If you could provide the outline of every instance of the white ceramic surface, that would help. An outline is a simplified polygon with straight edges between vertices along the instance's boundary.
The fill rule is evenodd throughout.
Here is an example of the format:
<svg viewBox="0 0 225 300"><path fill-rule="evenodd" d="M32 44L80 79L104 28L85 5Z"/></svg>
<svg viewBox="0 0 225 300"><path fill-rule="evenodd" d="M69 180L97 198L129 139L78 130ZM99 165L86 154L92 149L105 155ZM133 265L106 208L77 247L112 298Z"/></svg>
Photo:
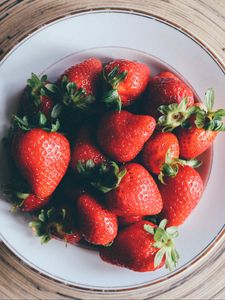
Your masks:
<svg viewBox="0 0 225 300"><path fill-rule="evenodd" d="M0 100L1 104L0 117L0 135L3 137L9 125L10 115L15 112L19 97L32 71L38 74L47 73L51 79L56 79L65 68L90 56L99 56L104 62L114 57L134 59L147 63L152 68L152 74L162 70L164 62L185 77L201 98L208 87L214 87L216 94L216 107L224 107L224 97L225 77L222 68L204 47L183 32L159 20L132 12L108 11L104 10L78 14L64 18L44 26L26 38L11 51L3 60L0 65ZM13 215L10 211L10 205L4 201L4 196L0 202L0 227L1 237L5 244L20 258L28 264L42 273L66 283L85 288L108 289L120 289L128 287L137 287L160 280L166 280L168 273L164 268L152 273L138 273L104 263L99 258L97 252L74 246L65 247L63 243L56 241L52 241L45 246L40 245L39 240L33 236L27 225L27 221L23 215ZM225 194L225 158L224 154L225 138L221 133L214 145L214 153L212 169L208 184L200 203L186 223L180 229L180 236L177 240L177 247L181 255L179 267L170 275L174 275L184 269L205 252L207 248L224 229L225 203L222 195ZM1 162L0 179L3 183L7 177L7 170L3 152L1 147L0 156Z"/></svg>

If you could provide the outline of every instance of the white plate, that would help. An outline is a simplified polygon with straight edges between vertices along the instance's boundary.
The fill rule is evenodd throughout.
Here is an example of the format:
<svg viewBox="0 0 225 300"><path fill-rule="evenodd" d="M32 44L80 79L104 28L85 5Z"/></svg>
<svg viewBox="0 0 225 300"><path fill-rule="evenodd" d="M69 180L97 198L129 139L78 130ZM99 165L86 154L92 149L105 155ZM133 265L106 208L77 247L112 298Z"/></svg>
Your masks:
<svg viewBox="0 0 225 300"><path fill-rule="evenodd" d="M134 59L145 62L151 66L153 74L162 69L162 64L166 63L179 73L183 75L201 98L208 87L214 87L216 94L216 107L224 107L224 92L225 80L224 71L221 65L205 47L188 34L164 21L145 15L133 12L110 10L96 10L62 18L39 29L18 44L3 60L0 65L0 93L1 97L0 124L0 133L3 137L9 125L10 115L15 112L18 99L31 73L41 74L46 72L53 80L68 66L90 56L96 56L105 61L116 57ZM138 273L104 263L100 259L97 252L74 246L65 247L62 242L52 241L45 246L40 245L38 238L34 237L28 227L24 216L11 214L9 205L2 199L0 203L0 229L2 240L14 253L28 265L42 273L55 279L80 288L107 290L114 290L129 288L133 289L152 284L157 281L161 281L168 279L168 272L164 269L151 273ZM180 229L180 236L177 241L177 247L181 255L181 259L178 268L170 275L174 276L191 265L206 253L211 246L221 237L224 230L225 200L220 196L225 194L225 158L224 154L225 140L224 135L220 134L214 145L214 151L213 164L209 181L201 202L186 223ZM0 155L1 163L0 176L1 182L8 176L3 154L1 149Z"/></svg>

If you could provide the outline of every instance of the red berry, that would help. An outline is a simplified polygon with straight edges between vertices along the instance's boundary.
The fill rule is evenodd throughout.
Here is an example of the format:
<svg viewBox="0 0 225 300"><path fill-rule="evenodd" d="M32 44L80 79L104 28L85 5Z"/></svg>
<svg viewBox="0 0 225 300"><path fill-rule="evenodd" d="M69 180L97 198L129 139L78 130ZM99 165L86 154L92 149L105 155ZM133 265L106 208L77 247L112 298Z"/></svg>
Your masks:
<svg viewBox="0 0 225 300"><path fill-rule="evenodd" d="M78 214L79 220L80 230L85 239L89 242L93 244L103 245L107 245L113 241L117 234L118 228L117 219L116 215L109 211L101 204L97 202L95 198L90 195L86 193L79 196L77 203Z"/></svg>
<svg viewBox="0 0 225 300"><path fill-rule="evenodd" d="M165 132L159 132L150 137L150 139L145 143L144 148L142 152L142 160L145 167L150 171L156 174L159 174L161 170L162 165L165 163L166 155L169 149L170 153L171 159L178 158L179 156L179 144L177 138L173 133Z"/></svg>
<svg viewBox="0 0 225 300"><path fill-rule="evenodd" d="M121 169L126 169L126 173L122 179L119 186L115 189L106 194L107 202L107 207L118 216L135 216L154 215L159 213L162 209L162 199L160 193L156 184L154 180L145 168L139 164L133 163L128 163Z"/></svg>
<svg viewBox="0 0 225 300"><path fill-rule="evenodd" d="M178 173L175 177L168 177L164 180L166 184L160 184L159 188L163 201L163 205L162 216L168 220L168 225L173 226L178 226L182 224L187 218L199 202L203 192L203 182L198 172L194 169L188 166L180 166Z"/></svg>
<svg viewBox="0 0 225 300"><path fill-rule="evenodd" d="M33 193L38 197L42 199L51 195L59 184L67 169L70 159L70 146L68 140L61 134L54 132L49 133L41 129L33 129L27 132L21 132L15 136L12 145L12 149L14 160L25 179L27 180L31 187Z"/></svg>
<svg viewBox="0 0 225 300"><path fill-rule="evenodd" d="M108 156L114 160L121 162L127 162L135 158L142 148L144 144L152 134L154 130L156 125L155 121L152 117L143 115L135 115L129 112L125 111L119 112L111 112L104 116L100 122L97 134L99 144L104 151Z"/></svg>

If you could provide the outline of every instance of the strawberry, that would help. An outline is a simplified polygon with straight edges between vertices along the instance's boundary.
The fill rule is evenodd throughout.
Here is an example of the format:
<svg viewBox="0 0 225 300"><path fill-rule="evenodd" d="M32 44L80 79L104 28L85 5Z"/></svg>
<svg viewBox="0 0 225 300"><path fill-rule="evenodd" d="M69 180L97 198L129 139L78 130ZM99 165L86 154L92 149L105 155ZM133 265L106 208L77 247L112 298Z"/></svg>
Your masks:
<svg viewBox="0 0 225 300"><path fill-rule="evenodd" d="M117 234L118 229L117 218L114 214L106 209L102 204L98 203L94 197L86 193L78 198L77 202L77 206L79 219L79 223L81 232L85 239L90 243L100 245L107 245L113 241Z"/></svg>
<svg viewBox="0 0 225 300"><path fill-rule="evenodd" d="M156 125L155 120L151 116L139 115L135 115L129 112L125 111L119 112L111 112L107 114L101 119L98 130L97 134L98 142L100 146L108 156L114 160L121 162L127 162L135 158L142 148L144 144L149 138L152 134L154 130Z"/></svg>
<svg viewBox="0 0 225 300"><path fill-rule="evenodd" d="M151 136L151 137L145 144L142 153L142 160L145 167L150 171L156 174L160 173L164 163L165 163L166 158L166 154L169 149L170 153L171 159L178 158L179 156L179 144L177 138L173 133L165 132L159 132Z"/></svg>
<svg viewBox="0 0 225 300"><path fill-rule="evenodd" d="M36 234L36 235L40 237L42 243L46 243L52 239L52 238L57 239L63 240L67 243L74 244L78 243L82 238L80 233L74 226L70 210L68 207L64 208L65 207L57 208L52 207L47 210L42 209L36 220L29 223L29 225L33 230Z"/></svg>
<svg viewBox="0 0 225 300"><path fill-rule="evenodd" d="M176 267L179 257L177 250L176 251L173 239L177 237L178 233L176 227L171 227L165 228L166 224L166 220L162 220L158 227L153 223L146 221L140 221L125 228L119 232L113 244L109 247L102 248L100 251L100 257L106 262L140 272L154 271L160 268L164 265L171 270Z"/></svg>
<svg viewBox="0 0 225 300"><path fill-rule="evenodd" d="M147 65L133 61L125 60L121 59L117 59L107 64L104 68L103 73L103 77L105 85L105 92L102 101L109 107L114 106L117 110L121 110L122 106L124 107L129 105L136 101L144 92L149 80L150 75L150 71Z"/></svg>
<svg viewBox="0 0 225 300"><path fill-rule="evenodd" d="M111 191L106 194L107 207L118 216L137 216L152 215L160 213L162 209L162 199L160 193L156 184L153 178L143 166L139 164L135 163L129 163L120 169L122 170L126 169L126 172L119 185L117 188Z"/></svg>
<svg viewBox="0 0 225 300"><path fill-rule="evenodd" d="M138 222L142 220L143 216L127 216L125 217L118 217L118 219L119 225L124 226L125 226Z"/></svg>
<svg viewBox="0 0 225 300"><path fill-rule="evenodd" d="M25 212L29 212L37 210L41 208L47 204L49 202L50 198L51 197L47 197L43 199L42 199L33 194L17 193L17 197L19 202L16 206L20 208L21 210Z"/></svg>
<svg viewBox="0 0 225 300"><path fill-rule="evenodd" d="M163 201L163 207L162 214L163 218L167 218L169 226L179 226L185 221L192 211L196 206L200 200L201 196L203 192L203 182L200 175L196 170L189 166L180 166L177 175L173 177L167 177L164 179L166 184L160 184L159 188Z"/></svg>
<svg viewBox="0 0 225 300"><path fill-rule="evenodd" d="M54 106L54 95L49 87L54 84L49 83L49 82L46 75L44 75L40 78L32 72L31 78L27 80L27 87L26 87L23 95L21 101L21 105L22 113L32 118L33 117L39 112L43 113L48 119L50 119L52 110Z"/></svg>
<svg viewBox="0 0 225 300"><path fill-rule="evenodd" d="M146 97L144 105L145 112L149 113L149 114L157 117L159 113L157 111L158 107L162 105L168 105L174 103L178 104L185 98L187 98L187 106L189 107L194 104L194 96L192 91L184 82L180 80L175 76L173 74L169 76L166 73L166 77L162 77L160 74L155 76L150 80L146 94Z"/></svg>
<svg viewBox="0 0 225 300"><path fill-rule="evenodd" d="M86 110L95 100L97 95L97 91L100 75L102 71L102 64L100 60L96 58L91 58L73 66L66 70L59 80L60 90L62 98L62 102L67 106L69 106L75 109L82 110Z"/></svg>
<svg viewBox="0 0 225 300"><path fill-rule="evenodd" d="M14 161L24 177L28 182L31 187L33 193L38 197L42 199L51 195L59 184L67 169L70 159L70 146L68 140L61 134L54 132L47 132L42 129L37 128L26 132L18 132L15 136L12 143L12 150Z"/></svg>
<svg viewBox="0 0 225 300"><path fill-rule="evenodd" d="M223 124L222 119L225 115L225 109L220 109L214 112L213 110L214 98L214 92L212 89L208 89L205 94L205 105L202 103L197 103L188 109L186 100L183 100L179 105L175 104L160 107L160 111L164 114L159 118L158 123L162 128L163 131L171 131L176 128L179 127L176 133L179 141L180 151L180 156L188 159L193 158L198 156L210 147L213 141L220 131L225 131L225 127Z"/></svg>
<svg viewBox="0 0 225 300"><path fill-rule="evenodd" d="M94 164L99 164L107 160L106 159L105 157L100 151L95 144L95 142L93 136L93 130L90 130L92 129L85 127L81 127L77 134L77 135L73 148L71 155L71 168L77 172L77 167L78 161L85 163L89 160L93 160Z"/></svg>
<svg viewBox="0 0 225 300"><path fill-rule="evenodd" d="M183 128L179 128L177 134L180 146L180 155L185 158L194 158L198 156L208 149L220 131L225 131L225 126L222 121L222 119L225 115L225 109L220 109L214 112L213 110L214 98L214 93L212 89L209 89L205 95L205 107L198 106L198 109L194 118L190 119L189 126Z"/></svg>

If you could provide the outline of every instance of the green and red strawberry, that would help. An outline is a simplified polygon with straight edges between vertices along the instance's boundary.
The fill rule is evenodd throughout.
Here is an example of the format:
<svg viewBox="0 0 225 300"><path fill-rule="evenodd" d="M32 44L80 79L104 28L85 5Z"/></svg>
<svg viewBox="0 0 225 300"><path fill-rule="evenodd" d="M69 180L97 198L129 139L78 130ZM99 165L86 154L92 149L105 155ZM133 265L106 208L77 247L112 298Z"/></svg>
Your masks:
<svg viewBox="0 0 225 300"><path fill-rule="evenodd" d="M49 119L51 118L51 114L54 106L55 98L54 100L55 95L52 91L52 87L50 86L54 85L47 80L47 75L44 75L40 78L32 72L31 77L31 78L27 80L27 86L22 96L21 103L21 110L22 114L27 116L30 118L34 118L37 113L42 113Z"/></svg>
<svg viewBox="0 0 225 300"><path fill-rule="evenodd" d="M188 217L199 202L201 198L203 191L203 182L198 172L193 168L189 166L180 166L177 175L170 177L164 177L165 184L160 184L159 189L162 197L163 203L162 217L167 219L170 226L178 226L184 223L184 222Z"/></svg>
<svg viewBox="0 0 225 300"><path fill-rule="evenodd" d="M108 209L113 212L117 215L126 217L129 216L137 216L154 215L160 213L162 209L163 205L162 199L156 183L152 177L146 169L142 165L135 163L128 163L120 170L126 169L126 172L119 185L117 188L112 190L106 194L106 201Z"/></svg>
<svg viewBox="0 0 225 300"><path fill-rule="evenodd" d="M30 222L29 226L32 228L36 235L40 237L42 243L46 243L52 239L58 239L63 240L67 243L74 244L78 243L82 238L80 233L74 224L71 213L71 209L67 206L63 207L52 207L48 209L42 209L38 216L34 221Z"/></svg>
<svg viewBox="0 0 225 300"><path fill-rule="evenodd" d="M167 73L162 73L153 77L150 81L146 93L144 101L144 112L156 117L159 115L158 111L158 107L162 105L167 105L175 103L179 104L186 97L188 108L194 104L194 96L192 90L181 80L175 75L172 73L165 72Z"/></svg>
<svg viewBox="0 0 225 300"><path fill-rule="evenodd" d="M94 137L94 133L93 129L86 127L88 126L80 128L76 134L76 136L71 155L71 163L70 163L72 168L76 173L77 171L77 166L78 162L80 162L84 164L88 162L86 161L92 160L94 164L98 164L102 163L107 160L106 159L106 158L97 147Z"/></svg>
<svg viewBox="0 0 225 300"><path fill-rule="evenodd" d="M62 99L61 100L65 105L78 110L86 110L94 102L95 102L98 91L98 87L100 78L100 75L102 71L102 64L100 60L96 58L90 58L78 64L72 66L63 73L59 81L60 91Z"/></svg>
<svg viewBox="0 0 225 300"><path fill-rule="evenodd" d="M150 137L150 138L145 144L142 153L142 161L144 166L151 172L157 174L159 174L165 162L167 151L168 153L169 150L171 159L174 159L179 157L179 145L177 137L172 133L166 132L157 132L157 133Z"/></svg>
<svg viewBox="0 0 225 300"><path fill-rule="evenodd" d="M112 107L120 111L122 107L125 107L130 105L138 99L142 95L146 88L150 77L150 70L147 65L134 61L125 60L121 59L117 59L105 65L103 72L104 87L105 89L102 100L106 105L108 107Z"/></svg>
<svg viewBox="0 0 225 300"><path fill-rule="evenodd" d="M143 272L155 271L165 265L168 269L173 270L176 266L179 259L179 255L175 247L173 239L178 236L177 227L170 227L166 228L166 220L162 220L158 227L154 224L147 221L140 221L125 228L119 232L114 242L110 247L102 248L100 251L100 257L105 261L109 263L130 269L134 271Z"/></svg>

